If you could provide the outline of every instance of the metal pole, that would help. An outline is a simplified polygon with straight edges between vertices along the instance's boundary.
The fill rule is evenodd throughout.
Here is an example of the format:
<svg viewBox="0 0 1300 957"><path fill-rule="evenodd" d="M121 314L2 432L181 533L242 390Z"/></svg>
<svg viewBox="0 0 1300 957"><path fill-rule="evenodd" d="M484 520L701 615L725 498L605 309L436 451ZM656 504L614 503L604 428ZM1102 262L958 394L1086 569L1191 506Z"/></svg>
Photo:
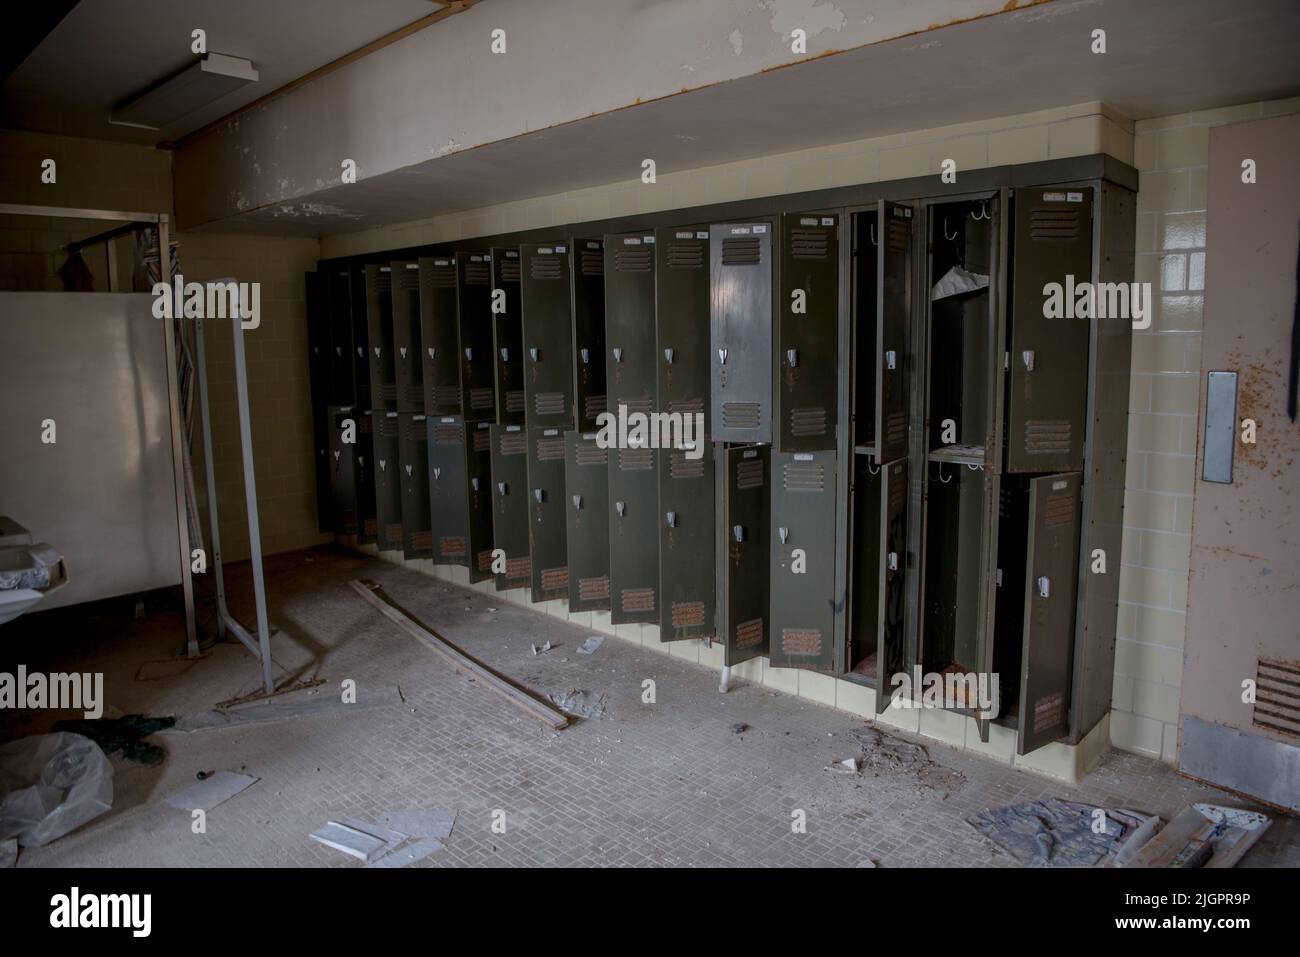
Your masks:
<svg viewBox="0 0 1300 957"><path fill-rule="evenodd" d="M185 454L185 436L182 422L177 371L177 347L173 319L164 319L165 356L167 367L168 398L179 552L186 622L186 653L188 658L197 658L200 653L196 632L193 586L191 575L191 547L186 499ZM168 216L158 216L159 261L160 281L172 285ZM179 307L179 301L172 304Z"/></svg>
<svg viewBox="0 0 1300 957"><path fill-rule="evenodd" d="M233 333L235 370L245 494L250 544L250 558L253 572L258 634L264 688L268 696L275 691L271 671L271 658L269 644L269 628L265 595L253 456L242 323L237 313L231 320ZM242 303L238 312L242 314Z"/></svg>
<svg viewBox="0 0 1300 957"><path fill-rule="evenodd" d="M224 639L226 628L226 599L222 564L219 525L219 512L216 494L213 447L211 433L209 400L206 369L204 329L204 320L199 318L195 320L195 352L204 458L204 465L210 527L209 532L211 545L210 566L215 574L217 636Z"/></svg>

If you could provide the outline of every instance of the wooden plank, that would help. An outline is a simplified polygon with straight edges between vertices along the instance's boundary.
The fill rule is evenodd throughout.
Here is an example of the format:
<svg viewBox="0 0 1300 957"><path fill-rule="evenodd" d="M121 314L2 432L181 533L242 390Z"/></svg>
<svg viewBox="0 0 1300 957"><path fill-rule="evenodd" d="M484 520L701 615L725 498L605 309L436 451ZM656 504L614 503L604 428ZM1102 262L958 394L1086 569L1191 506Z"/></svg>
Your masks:
<svg viewBox="0 0 1300 957"><path fill-rule="evenodd" d="M471 674L489 688L526 713L556 730L565 728L570 720L565 714L533 697L530 693L470 657L440 636L415 621L381 595L381 589L358 580L350 580L350 587L401 629L447 660L456 669Z"/></svg>

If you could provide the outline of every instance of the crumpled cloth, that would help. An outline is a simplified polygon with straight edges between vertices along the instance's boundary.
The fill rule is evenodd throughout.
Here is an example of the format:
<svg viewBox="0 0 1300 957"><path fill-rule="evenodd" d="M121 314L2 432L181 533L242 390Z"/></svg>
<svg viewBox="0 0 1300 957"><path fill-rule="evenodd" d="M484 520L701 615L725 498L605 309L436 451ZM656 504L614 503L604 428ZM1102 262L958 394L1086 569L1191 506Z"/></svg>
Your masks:
<svg viewBox="0 0 1300 957"><path fill-rule="evenodd" d="M1142 823L1142 819L1131 813L1115 808L1105 808L1105 830L1093 832L1096 806L1057 799L1047 799L1030 803L1000 807L966 818L966 822L1025 866L1056 867L1091 867L1115 851L1128 835Z"/></svg>
<svg viewBox="0 0 1300 957"><path fill-rule="evenodd" d="M990 276L971 272L955 265L936 283L932 289L931 297L932 301L960 294L977 291L989 286Z"/></svg>

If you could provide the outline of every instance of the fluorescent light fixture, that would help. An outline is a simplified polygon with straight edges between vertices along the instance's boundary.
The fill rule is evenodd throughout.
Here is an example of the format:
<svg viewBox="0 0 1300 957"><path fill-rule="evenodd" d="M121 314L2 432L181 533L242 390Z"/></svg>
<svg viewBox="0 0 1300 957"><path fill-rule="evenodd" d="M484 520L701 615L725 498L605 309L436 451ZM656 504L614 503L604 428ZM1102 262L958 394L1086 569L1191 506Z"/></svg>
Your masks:
<svg viewBox="0 0 1300 957"><path fill-rule="evenodd" d="M110 124L157 130L182 117L259 78L258 72L250 60L218 53L208 53L199 61L112 110L109 119Z"/></svg>

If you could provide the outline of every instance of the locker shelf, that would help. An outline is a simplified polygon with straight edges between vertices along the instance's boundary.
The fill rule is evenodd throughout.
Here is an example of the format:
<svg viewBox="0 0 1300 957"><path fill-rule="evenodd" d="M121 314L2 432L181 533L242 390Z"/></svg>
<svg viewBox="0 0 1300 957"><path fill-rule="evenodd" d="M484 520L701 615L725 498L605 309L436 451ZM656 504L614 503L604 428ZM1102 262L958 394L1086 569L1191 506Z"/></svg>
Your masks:
<svg viewBox="0 0 1300 957"><path fill-rule="evenodd" d="M973 445L953 444L931 450L928 455L928 460L932 462L942 462L966 465L983 465L985 458L985 447L981 445Z"/></svg>

